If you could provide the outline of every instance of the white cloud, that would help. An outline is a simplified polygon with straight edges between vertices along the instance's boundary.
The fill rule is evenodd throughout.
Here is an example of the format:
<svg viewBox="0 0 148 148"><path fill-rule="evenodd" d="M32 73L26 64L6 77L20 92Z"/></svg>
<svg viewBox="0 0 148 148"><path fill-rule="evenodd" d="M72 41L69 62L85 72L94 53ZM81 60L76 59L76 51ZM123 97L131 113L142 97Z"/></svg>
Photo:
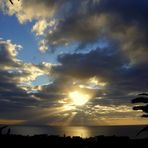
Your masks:
<svg viewBox="0 0 148 148"><path fill-rule="evenodd" d="M36 36L38 36L43 35L45 30L48 26L48 24L46 20L44 18L43 20L39 20L34 26L33 25L32 32L35 32Z"/></svg>
<svg viewBox="0 0 148 148"><path fill-rule="evenodd" d="M107 106L99 105L95 105L94 108L95 111L102 114L113 113L128 113L133 112L131 113L135 112L133 111L131 106L123 105L119 105L117 106L113 105Z"/></svg>
<svg viewBox="0 0 148 148"><path fill-rule="evenodd" d="M38 20L32 28L32 33L33 31L36 35L37 36L42 36L43 35L44 37L44 34L47 28L50 30L53 26L55 26L56 23L55 20L50 20L50 21L46 19L40 19L42 20Z"/></svg>
<svg viewBox="0 0 148 148"><path fill-rule="evenodd" d="M0 72L6 72L10 77L9 76L9 81L10 81L17 85L21 87L23 87L23 85L30 85L32 81L36 80L39 76L46 75L50 75L51 70L53 65L51 63L43 62L41 64L37 65L30 63L26 63L17 58L18 54L18 51L23 47L20 45L14 44L10 41L12 40L6 40L0 39Z"/></svg>
<svg viewBox="0 0 148 148"><path fill-rule="evenodd" d="M39 50L41 53L45 53L48 49L47 41L43 39L43 41L42 39L39 43Z"/></svg>
<svg viewBox="0 0 148 148"><path fill-rule="evenodd" d="M11 3L9 1L1 0L1 7L5 13L11 15L15 14L17 17L20 23L23 23L27 21L32 21L34 19L39 20L37 19L42 19L48 17L52 17L55 13L57 9L57 6L55 1L51 0L20 0L21 1L15 0L13 1L14 5L11 5Z"/></svg>

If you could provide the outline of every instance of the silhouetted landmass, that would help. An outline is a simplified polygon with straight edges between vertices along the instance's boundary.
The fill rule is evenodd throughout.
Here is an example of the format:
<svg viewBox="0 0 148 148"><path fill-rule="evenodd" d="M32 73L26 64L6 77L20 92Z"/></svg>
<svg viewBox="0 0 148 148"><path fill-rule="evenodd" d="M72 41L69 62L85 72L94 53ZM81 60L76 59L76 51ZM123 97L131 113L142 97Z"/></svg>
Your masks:
<svg viewBox="0 0 148 148"><path fill-rule="evenodd" d="M35 145L38 146L42 146L51 147L49 146L56 147L70 148L72 147L91 148L103 146L119 146L117 147L126 146L137 146L148 145L148 139L131 139L128 137L127 137L108 136L108 137L103 136L99 136L87 138L84 139L80 137L64 137L56 136L40 135L30 136L12 135L1 135L0 138L0 144L6 146L10 145L16 147L26 146L26 147Z"/></svg>
<svg viewBox="0 0 148 148"><path fill-rule="evenodd" d="M7 128L7 126L3 126L1 131L0 138L0 146L7 147L28 147L32 146L43 147L49 147L56 148L54 147L63 148L96 148L109 146L110 147L124 147L128 146L135 147L147 146L148 144L148 138L144 139L130 139L129 137L105 136L99 136L87 138L82 138L78 136L71 137L69 136L64 135L63 137L57 136L41 135L28 136L14 135L10 134L10 128L8 128L7 132L2 134L2 130L6 128Z"/></svg>

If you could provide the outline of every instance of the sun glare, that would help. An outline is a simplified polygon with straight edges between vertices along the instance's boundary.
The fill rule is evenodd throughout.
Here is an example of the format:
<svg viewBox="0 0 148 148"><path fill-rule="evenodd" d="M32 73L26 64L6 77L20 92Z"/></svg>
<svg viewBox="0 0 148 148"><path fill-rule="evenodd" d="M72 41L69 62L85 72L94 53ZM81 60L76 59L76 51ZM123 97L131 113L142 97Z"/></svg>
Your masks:
<svg viewBox="0 0 148 148"><path fill-rule="evenodd" d="M81 106L85 104L89 101L90 97L88 94L84 94L80 92L76 91L72 92L70 92L69 95L70 100L71 99L73 104L77 106Z"/></svg>

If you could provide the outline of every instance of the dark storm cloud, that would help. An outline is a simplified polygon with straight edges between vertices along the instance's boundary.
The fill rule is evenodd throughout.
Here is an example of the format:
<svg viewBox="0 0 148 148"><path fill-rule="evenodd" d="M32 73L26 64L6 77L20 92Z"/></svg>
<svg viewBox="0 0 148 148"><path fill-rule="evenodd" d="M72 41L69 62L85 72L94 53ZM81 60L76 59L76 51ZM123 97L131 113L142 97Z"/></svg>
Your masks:
<svg viewBox="0 0 148 148"><path fill-rule="evenodd" d="M119 27L122 26L121 22L116 21L119 19L120 20L121 19L125 26L131 23L133 25L137 24L135 23L142 25L145 25L147 14L148 16L148 8L147 10L148 4L146 0L139 1L137 0L136 1L132 0L130 2L127 0L124 1L120 0L119 1L113 0L101 0L96 3L93 2L95 1L77 1L78 5L76 8L75 5L71 5L71 9L68 9L69 13L65 14L65 16L57 28L57 31L55 31L55 36L57 33L57 37L61 35L64 39L64 34L62 33L65 33L65 37L70 36L68 37L72 37L72 33L73 31L74 35L73 39L77 39L81 41L85 40L85 35L86 37L86 41L88 41L90 35L92 39L98 37L98 32L101 28L97 22L99 21L101 15L105 15L106 14L110 16L112 18L108 21L109 25L116 25L117 28L121 28ZM72 11L70 10L75 8L77 11ZM116 20L113 20L115 16ZM70 1L71 4L74 2Z"/></svg>
<svg viewBox="0 0 148 148"><path fill-rule="evenodd" d="M9 79L11 79L11 77L8 79L7 79L1 75L1 79L2 78L4 79L0 81L0 112L2 113L7 112L18 110L16 111L23 110L25 108L30 107L28 106L33 106L37 101L29 94L27 94L27 92L19 87L18 85L17 87L17 83L13 82L9 82Z"/></svg>
<svg viewBox="0 0 148 148"><path fill-rule="evenodd" d="M122 0L115 1L117 0L101 0L99 4L99 5L101 12L108 12L106 13L110 12L115 14L118 15L122 16L123 19L128 21L132 21L136 20L138 21L139 19L145 21L143 22L147 22L148 21L144 19L147 17L148 13L148 8L147 10L148 4L147 0L140 0L142 1L136 0L129 0L131 1L126 0L122 1ZM141 23L140 21L139 23Z"/></svg>
<svg viewBox="0 0 148 148"><path fill-rule="evenodd" d="M2 69L0 72L1 77L0 80L0 112L3 113L11 113L16 111L17 112L29 107L35 105L37 102L34 97L33 97L24 90L18 86L20 84L16 81L13 81L12 75L5 71L6 72L2 72Z"/></svg>
<svg viewBox="0 0 148 148"><path fill-rule="evenodd" d="M83 1L79 2L79 6L77 7L77 11L71 11L72 7L64 16L61 20L59 20L58 24L54 30L49 34L47 33L46 39L51 47L52 45L57 46L68 44L75 42L81 43L79 45L85 48L87 44L92 44L97 42L100 38L106 38L107 40L114 41L125 53L130 58L132 62L146 62L148 53L147 48L148 36L147 38L148 31L147 27L148 23L147 19L148 15L148 2L145 0L140 1L136 0L130 0L132 1L124 0L126 1L118 0L120 1L112 0L100 0L95 3L92 1Z"/></svg>
<svg viewBox="0 0 148 148"><path fill-rule="evenodd" d="M110 17L115 16L115 18L114 20L110 22L111 29L110 34L112 38L112 36L115 38L121 37L121 40L119 44L121 43L121 49L125 50L129 56L131 58L136 61L147 61L147 57L148 53L147 49L148 45L147 46L148 40L148 31L147 27L148 23L147 16L148 18L148 2L145 0L140 1L136 0L130 0L132 1L124 0L125 1L119 0L120 1L112 0L102 0L101 2L100 0L101 13L108 14L109 14L112 16Z"/></svg>
<svg viewBox="0 0 148 148"><path fill-rule="evenodd" d="M57 66L54 68L53 69L57 74L68 75L76 77L83 79L92 77L97 76L99 75L101 78L112 77L116 75L121 72L124 65L127 64L128 64L128 60L124 55L123 57L122 52L119 51L113 48L114 49L99 49L98 47L98 49L90 51L89 53L85 54L77 53L79 54L64 54L59 56L58 59L61 65Z"/></svg>

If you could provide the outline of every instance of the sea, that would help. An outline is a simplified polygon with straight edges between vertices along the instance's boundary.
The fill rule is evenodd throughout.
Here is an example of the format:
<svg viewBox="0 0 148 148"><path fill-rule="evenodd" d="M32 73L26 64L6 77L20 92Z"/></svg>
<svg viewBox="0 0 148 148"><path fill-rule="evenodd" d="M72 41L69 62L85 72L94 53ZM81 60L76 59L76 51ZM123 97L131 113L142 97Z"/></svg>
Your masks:
<svg viewBox="0 0 148 148"><path fill-rule="evenodd" d="M67 136L71 136L71 137L75 136L79 136L83 138L86 138L98 136L102 135L107 136L127 136L133 139L138 138L147 138L148 136L148 131L146 131L137 136L136 135L139 131L145 127L145 125L137 126L24 126L20 125L14 126L10 126L2 132L6 132L9 127L11 130L11 134L29 136L45 134L50 135Z"/></svg>

